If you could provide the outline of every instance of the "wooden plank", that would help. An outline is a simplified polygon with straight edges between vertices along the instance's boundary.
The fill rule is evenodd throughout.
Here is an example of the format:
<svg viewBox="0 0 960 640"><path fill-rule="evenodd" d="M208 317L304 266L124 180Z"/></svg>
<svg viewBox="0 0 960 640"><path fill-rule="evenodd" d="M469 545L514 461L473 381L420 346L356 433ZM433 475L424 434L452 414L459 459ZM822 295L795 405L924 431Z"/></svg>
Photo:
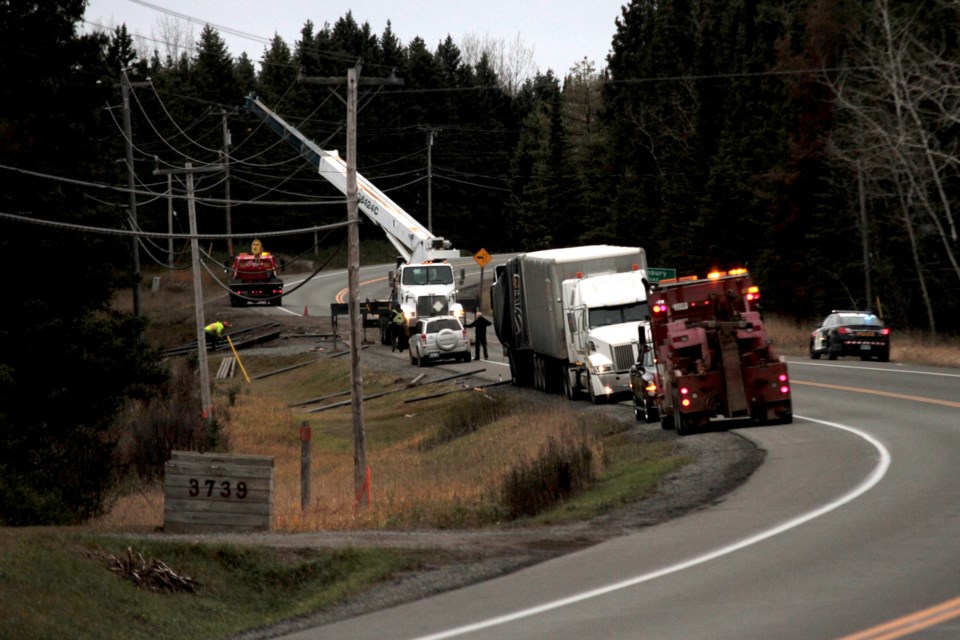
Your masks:
<svg viewBox="0 0 960 640"><path fill-rule="evenodd" d="M165 467L167 477L186 476L201 476L211 478L264 479L272 477L273 470L269 468L253 467L239 467L222 464L200 464L180 462L168 462Z"/></svg>
<svg viewBox="0 0 960 640"><path fill-rule="evenodd" d="M234 502L207 500L183 499L175 499L165 498L165 511L189 513L216 513L230 515L270 515L272 506L269 501L253 502Z"/></svg>
<svg viewBox="0 0 960 640"><path fill-rule="evenodd" d="M188 496L192 488L196 495L189 497L204 498L208 497L227 499L222 495L226 487L221 483L228 482L231 489L231 497L249 501L255 498L262 501L272 490L272 479L250 479L231 477L224 477L212 478L201 476L185 475L187 476L168 476L165 481L167 495L171 497ZM246 495L242 498L236 497L237 482L243 482ZM212 486L207 484L207 480L213 480ZM191 481L197 481L196 487L192 486Z"/></svg>
<svg viewBox="0 0 960 640"><path fill-rule="evenodd" d="M195 523L211 525L223 524L234 527L243 526L252 527L269 525L269 518L261 515L239 514L228 515L205 512L190 512L178 511L180 512L171 513L169 519L169 523ZM165 526L167 521L165 518Z"/></svg>
<svg viewBox="0 0 960 640"><path fill-rule="evenodd" d="M202 462L206 461L215 462L228 462L233 465L245 465L267 467L274 467L273 457L269 456L250 455L238 454L204 453L176 450L171 452L171 461L185 461Z"/></svg>

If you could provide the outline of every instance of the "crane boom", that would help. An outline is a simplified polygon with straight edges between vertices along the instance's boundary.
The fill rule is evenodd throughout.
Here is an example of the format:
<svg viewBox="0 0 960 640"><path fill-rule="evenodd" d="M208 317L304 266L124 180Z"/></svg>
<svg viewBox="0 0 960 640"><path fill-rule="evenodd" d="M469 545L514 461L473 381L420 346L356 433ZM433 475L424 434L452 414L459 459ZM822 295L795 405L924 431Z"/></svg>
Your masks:
<svg viewBox="0 0 960 640"><path fill-rule="evenodd" d="M366 178L357 173L358 206L370 220L384 231L388 239L408 263L460 257L459 251L451 248L451 242L433 234ZM323 150L262 103L253 95L246 97L247 108L284 139L297 149L300 154L318 168L319 175L329 181L343 194L347 194L347 170L346 163L336 150Z"/></svg>

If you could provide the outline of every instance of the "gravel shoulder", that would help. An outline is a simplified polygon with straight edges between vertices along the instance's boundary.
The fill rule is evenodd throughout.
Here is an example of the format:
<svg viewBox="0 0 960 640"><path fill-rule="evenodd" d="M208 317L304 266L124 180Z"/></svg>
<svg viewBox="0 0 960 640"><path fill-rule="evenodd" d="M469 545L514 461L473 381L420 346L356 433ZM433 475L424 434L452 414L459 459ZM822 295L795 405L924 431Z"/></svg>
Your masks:
<svg viewBox="0 0 960 640"><path fill-rule="evenodd" d="M590 520L555 526L474 531L428 530L408 532L370 531L219 535L216 540L291 548L385 547L434 550L431 564L419 570L407 572L323 611L233 636L236 640L255 640L272 637L394 606L503 575L533 564L651 526L723 502L724 496L748 479L764 459L764 452L742 436L720 429L682 438L655 425L637 423L627 405L594 406L587 403L576 403L582 411L601 411L628 422L633 436L642 441L674 441L691 462L664 479L654 496ZM316 318L310 318L309 327L303 327L305 318L290 317L281 319L284 337L273 348L286 352L298 348L310 351L311 341L296 336L318 331ZM379 345L364 351L364 361L367 366L396 367L398 372L409 373L409 366L402 360L377 356ZM518 395L523 402L543 402L557 399L532 390L503 386L497 391ZM213 536L182 536L200 541Z"/></svg>

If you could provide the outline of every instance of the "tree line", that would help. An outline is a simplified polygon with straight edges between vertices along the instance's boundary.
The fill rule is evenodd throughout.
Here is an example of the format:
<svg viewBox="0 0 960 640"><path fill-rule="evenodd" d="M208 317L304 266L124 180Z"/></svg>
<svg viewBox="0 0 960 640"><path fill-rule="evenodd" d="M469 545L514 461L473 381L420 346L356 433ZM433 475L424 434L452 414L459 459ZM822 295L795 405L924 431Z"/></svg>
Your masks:
<svg viewBox="0 0 960 640"><path fill-rule="evenodd" d="M243 233L303 228L344 219L343 198L305 160L244 108L245 96L255 95L324 149L346 149L343 89L303 82L301 78L342 78L359 63L362 77L403 79L402 86L363 86L358 117L358 169L415 217L468 253L518 251L600 242L644 246L652 266L675 268L682 274L746 265L764 290L765 309L811 321L836 308L874 309L896 328L960 333L960 276L956 222L960 6L952 0L630 0L612 25L608 60L582 60L568 69L523 75L530 62L518 41L512 54L501 43L400 41L389 25L379 35L350 13L319 26L307 19L295 43L275 36L255 63L245 54L234 57L214 27L204 27L197 40L165 51L138 48L125 26L83 34L84 0L0 1L0 133L0 169L5 177L0 214L113 229L130 228L120 70L131 82L129 109L140 229L166 231L168 182L157 170L226 163L230 171L198 176L196 192L201 233ZM110 308L112 294L133 284L129 239L4 219L0 243L8 267L0 276L10 304L0 327L0 522L85 518L101 509L109 474L83 476L76 467L110 460L110 420L127 396L150 395L165 377L155 351L142 341L142 321ZM271 241L271 251L309 251L315 238L294 236ZM177 199L176 232L186 233L185 204ZM382 239L379 230L364 225L363 237ZM185 186L172 178L172 193L181 199ZM53 455L63 473L46 474ZM15 504L28 504L23 516L10 516ZM342 243L334 234L319 242Z"/></svg>

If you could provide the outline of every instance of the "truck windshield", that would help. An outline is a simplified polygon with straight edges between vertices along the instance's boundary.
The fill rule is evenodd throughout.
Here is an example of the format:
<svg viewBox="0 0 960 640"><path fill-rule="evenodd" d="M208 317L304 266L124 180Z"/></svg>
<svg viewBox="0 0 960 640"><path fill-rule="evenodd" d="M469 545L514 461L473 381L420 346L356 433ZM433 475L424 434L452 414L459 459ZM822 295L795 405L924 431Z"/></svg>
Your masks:
<svg viewBox="0 0 960 640"><path fill-rule="evenodd" d="M589 308L589 328L596 328L629 322L640 321L645 320L649 312L647 302L643 301L622 305L607 307Z"/></svg>
<svg viewBox="0 0 960 640"><path fill-rule="evenodd" d="M448 265L427 265L423 266L414 266L408 267L403 270L402 281L403 285L453 284L454 278L452 266Z"/></svg>

